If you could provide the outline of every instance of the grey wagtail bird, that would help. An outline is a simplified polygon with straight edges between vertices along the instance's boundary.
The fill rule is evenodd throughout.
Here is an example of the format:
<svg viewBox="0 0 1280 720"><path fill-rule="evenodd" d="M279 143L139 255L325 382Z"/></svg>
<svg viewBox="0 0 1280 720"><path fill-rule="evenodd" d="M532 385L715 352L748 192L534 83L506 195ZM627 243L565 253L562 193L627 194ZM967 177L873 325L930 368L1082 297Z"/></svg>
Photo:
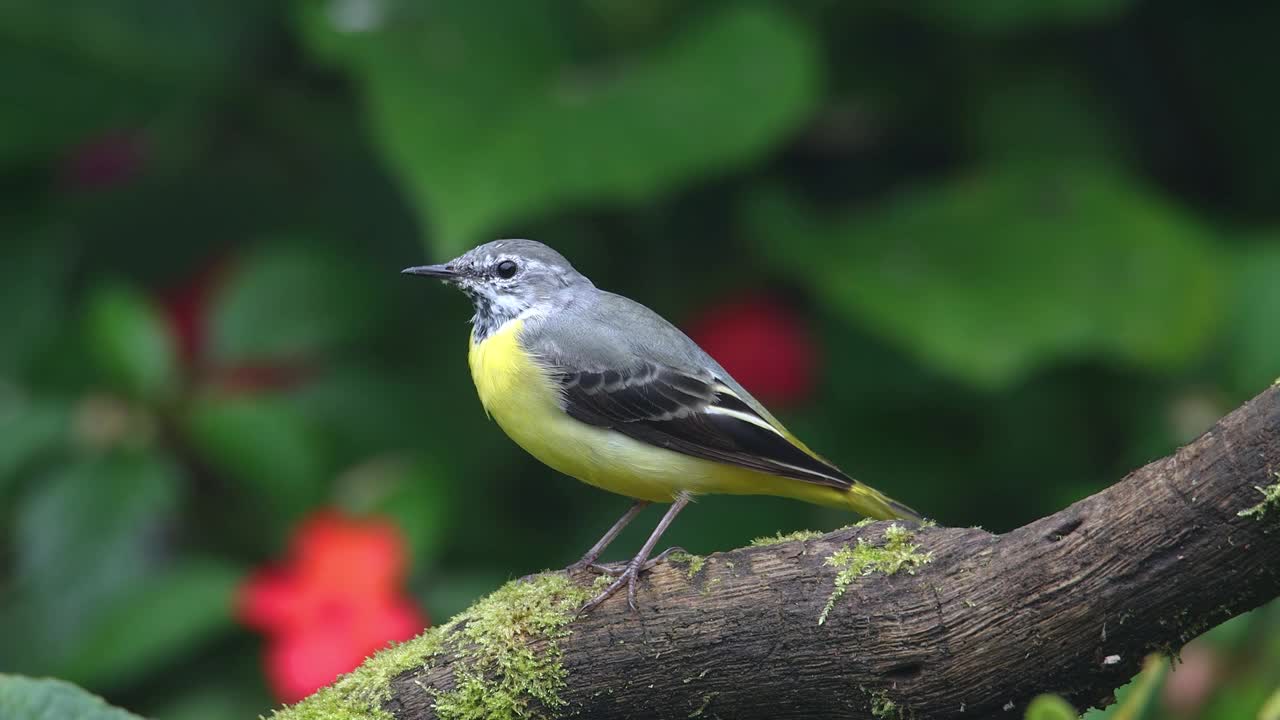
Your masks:
<svg viewBox="0 0 1280 720"><path fill-rule="evenodd" d="M848 510L873 518L921 520L916 512L852 478L804 445L689 337L650 309L627 298L599 289L555 250L532 240L514 239L485 243L446 263L406 268L402 273L440 279L464 292L475 306L468 359L473 380L485 410L516 443L551 468L593 486L635 499L633 505L569 571L588 569L617 576L610 585L581 609L586 613L626 585L630 607L635 610L636 578L664 556L648 561L651 552L678 513L696 496L715 493L776 495ZM602 552L646 505L657 502L671 505L639 552L623 567L596 565Z"/></svg>

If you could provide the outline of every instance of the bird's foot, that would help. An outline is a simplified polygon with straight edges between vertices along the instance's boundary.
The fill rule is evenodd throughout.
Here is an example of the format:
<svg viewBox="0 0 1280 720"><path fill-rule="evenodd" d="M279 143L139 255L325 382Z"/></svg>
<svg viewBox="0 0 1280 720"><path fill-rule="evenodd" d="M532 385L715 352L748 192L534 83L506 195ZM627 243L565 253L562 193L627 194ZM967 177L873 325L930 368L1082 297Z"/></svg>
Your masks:
<svg viewBox="0 0 1280 720"><path fill-rule="evenodd" d="M627 563L625 568L621 574L601 592L582 606L578 612L579 618L589 613L619 590L625 585L628 586L628 602L632 610L637 610L634 598L635 592L635 584L639 574L639 566L632 561Z"/></svg>
<svg viewBox="0 0 1280 720"><path fill-rule="evenodd" d="M640 574L648 571L674 553L686 551L679 547L672 547L665 550L657 556L639 564L635 559L624 563L598 564L593 562L583 565L581 569L613 577L614 581L595 597L586 603L579 611L579 616L587 614L610 597L625 585L628 589L628 604L633 611L638 609L635 599L637 581Z"/></svg>
<svg viewBox="0 0 1280 720"><path fill-rule="evenodd" d="M583 559L569 566L564 570L570 575L583 572L588 572L600 575L606 575L617 578L626 572L629 562L599 563ZM680 552L687 552L682 547L674 546L665 550L657 556L645 562L640 568L640 572L646 572L667 559L670 555Z"/></svg>
<svg viewBox="0 0 1280 720"><path fill-rule="evenodd" d="M587 567L587 571L601 575L606 575L612 577L619 577L624 574L629 563L622 562L617 563L601 564L592 564Z"/></svg>
<svg viewBox="0 0 1280 720"><path fill-rule="evenodd" d="M564 571L571 576L582 573L595 573L600 574L602 569L610 566L597 564L593 559L584 557L580 560L566 567Z"/></svg>

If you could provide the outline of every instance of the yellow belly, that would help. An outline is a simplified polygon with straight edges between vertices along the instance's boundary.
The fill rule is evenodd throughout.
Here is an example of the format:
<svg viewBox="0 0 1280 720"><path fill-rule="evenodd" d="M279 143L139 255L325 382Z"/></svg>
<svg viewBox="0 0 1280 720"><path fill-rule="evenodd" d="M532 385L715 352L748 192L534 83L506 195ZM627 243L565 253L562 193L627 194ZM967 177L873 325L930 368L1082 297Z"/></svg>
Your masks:
<svg viewBox="0 0 1280 720"><path fill-rule="evenodd" d="M469 359L473 380L486 411L519 446L553 469L596 487L634 498L658 502L670 502L679 492L777 495L849 509L849 494L828 487L763 474L734 466L707 461L646 444L609 429L592 426L576 420L561 410L559 394L552 379L519 344L519 334L523 321L517 319L508 322L479 343L471 342Z"/></svg>

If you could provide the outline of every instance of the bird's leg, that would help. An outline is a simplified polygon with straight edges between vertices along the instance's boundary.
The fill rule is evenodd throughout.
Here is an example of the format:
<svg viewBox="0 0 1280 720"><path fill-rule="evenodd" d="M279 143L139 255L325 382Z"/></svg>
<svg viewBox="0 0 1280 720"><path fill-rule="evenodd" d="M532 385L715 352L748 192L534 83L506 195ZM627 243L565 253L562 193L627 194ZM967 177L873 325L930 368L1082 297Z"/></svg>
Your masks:
<svg viewBox="0 0 1280 720"><path fill-rule="evenodd" d="M688 493L680 493L639 552L627 565L623 572L604 590L580 609L579 615L588 613L615 593L625 584L628 588L628 603L632 610L636 610L635 593L637 579L655 545L679 512L690 502Z"/></svg>
<svg viewBox="0 0 1280 720"><path fill-rule="evenodd" d="M625 570L629 563L621 562L623 563L591 564L590 569L595 572L616 577L622 574ZM648 559L640 569L641 573L646 572L658 564L664 561L671 555L678 552L686 552L683 547L676 546L668 548L658 555L652 558Z"/></svg>
<svg viewBox="0 0 1280 720"><path fill-rule="evenodd" d="M649 501L636 500L631 506L615 523L600 540L595 543L580 560L569 566L567 570L570 574L586 569L595 570L603 566L596 565L596 561L609 545L636 516L648 505Z"/></svg>

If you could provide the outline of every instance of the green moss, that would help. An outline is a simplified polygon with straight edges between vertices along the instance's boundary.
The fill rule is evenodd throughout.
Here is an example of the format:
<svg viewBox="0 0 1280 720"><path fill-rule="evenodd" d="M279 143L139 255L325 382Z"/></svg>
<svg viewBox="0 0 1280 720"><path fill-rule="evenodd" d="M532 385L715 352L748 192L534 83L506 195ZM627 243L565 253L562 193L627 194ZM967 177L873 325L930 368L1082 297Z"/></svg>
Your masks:
<svg viewBox="0 0 1280 720"><path fill-rule="evenodd" d="M871 712L874 718L891 718L900 716L896 703L888 697L884 691L879 691L872 694Z"/></svg>
<svg viewBox="0 0 1280 720"><path fill-rule="evenodd" d="M800 530L782 535L781 531L772 536L762 537L757 537L750 542L750 547L762 547L769 546L796 541L806 541L815 539L821 537L823 533L811 530Z"/></svg>
<svg viewBox="0 0 1280 720"><path fill-rule="evenodd" d="M1254 487L1263 497L1262 501L1251 507L1236 513L1241 517L1254 517L1261 520L1269 510L1280 510L1280 473L1276 473L1277 482L1267 487Z"/></svg>
<svg viewBox="0 0 1280 720"><path fill-rule="evenodd" d="M610 578L601 576L593 587L580 587L560 573L537 576L532 582L509 583L465 612L458 633L461 662L454 663L455 690L437 695L435 711L442 720L512 720L536 717L538 706L552 709L563 706L559 693L565 685L565 674L557 640L569 634L568 627L580 607L596 593L599 585L610 583ZM532 647L541 640L541 650Z"/></svg>
<svg viewBox="0 0 1280 720"><path fill-rule="evenodd" d="M840 530L855 529L859 529L864 528L872 524L883 521L878 519L869 517L865 517L855 523L841 527ZM937 521L930 519L926 519L919 523L916 529L924 529L937 527Z"/></svg>
<svg viewBox="0 0 1280 720"><path fill-rule="evenodd" d="M852 547L846 544L825 559L826 564L838 569L833 591L818 619L818 625L824 624L831 610L855 578L878 573L892 575L904 570L910 574L932 559L932 553L919 551L919 545L913 542L914 533L894 523L884 531L882 546L874 546L864 538L858 538L856 546Z"/></svg>
<svg viewBox="0 0 1280 720"><path fill-rule="evenodd" d="M684 552L675 552L670 555L668 559L673 562L682 563L686 563L686 577L690 579L694 578L703 568L705 564L705 559L704 557Z"/></svg>
<svg viewBox="0 0 1280 720"><path fill-rule="evenodd" d="M703 570L706 564L706 558L685 552L676 552L669 555L669 560L676 563L686 563L685 574L687 579L691 581ZM700 591L700 594L707 595L715 584L720 583L720 578L713 578L705 584ZM728 563L731 568L733 563Z"/></svg>
<svg viewBox="0 0 1280 720"><path fill-rule="evenodd" d="M435 695L435 711L443 720L520 720L537 717L539 708L558 708L564 704L559 695L566 682L557 640L567 635L576 611L610 578L600 577L594 587L580 587L563 574L553 573L507 584L444 625L430 630L417 638L378 653L353 672L295 706L273 713L273 720L390 720L391 716L380 708L390 697L390 680L407 671L430 666L435 657L451 655L455 689Z"/></svg>
<svg viewBox="0 0 1280 720"><path fill-rule="evenodd" d="M868 517L864 517L864 518L852 524L844 526L840 529L856 529L865 527L878 521L874 518Z"/></svg>
<svg viewBox="0 0 1280 720"><path fill-rule="evenodd" d="M700 706L688 715L689 718L697 718L702 717L711 703L720 693L718 692L712 692L702 698L702 702Z"/></svg>

